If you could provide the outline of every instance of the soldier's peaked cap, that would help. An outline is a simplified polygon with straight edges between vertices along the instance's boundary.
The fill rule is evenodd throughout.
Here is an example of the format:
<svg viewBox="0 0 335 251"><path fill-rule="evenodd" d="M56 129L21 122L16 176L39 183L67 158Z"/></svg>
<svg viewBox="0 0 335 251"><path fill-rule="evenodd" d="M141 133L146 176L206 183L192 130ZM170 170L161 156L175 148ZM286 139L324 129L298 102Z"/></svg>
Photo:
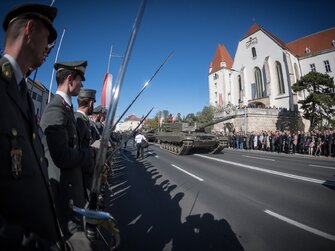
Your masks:
<svg viewBox="0 0 335 251"><path fill-rule="evenodd" d="M106 108L105 108L100 105L98 106L93 109L93 113L96 114L102 113L106 114L107 112Z"/></svg>
<svg viewBox="0 0 335 251"><path fill-rule="evenodd" d="M95 101L96 90L90 89L81 89L79 93L78 97L85 98L89 98L94 100Z"/></svg>
<svg viewBox="0 0 335 251"><path fill-rule="evenodd" d="M85 59L84 61L80 61L64 62L58 62L54 64L54 68L56 71L67 70L76 71L82 76L82 80L85 81L85 77L84 76L87 65L87 61Z"/></svg>
<svg viewBox="0 0 335 251"><path fill-rule="evenodd" d="M29 4L23 4L17 5L7 13L3 21L3 27L4 31L7 31L9 25L16 20L22 17L23 18L39 19L40 20L44 23L49 30L49 40L48 38L49 43L51 43L55 41L57 37L57 32L53 26L53 22L55 18L57 15L57 8L51 6L40 4L31 4L27 3Z"/></svg>

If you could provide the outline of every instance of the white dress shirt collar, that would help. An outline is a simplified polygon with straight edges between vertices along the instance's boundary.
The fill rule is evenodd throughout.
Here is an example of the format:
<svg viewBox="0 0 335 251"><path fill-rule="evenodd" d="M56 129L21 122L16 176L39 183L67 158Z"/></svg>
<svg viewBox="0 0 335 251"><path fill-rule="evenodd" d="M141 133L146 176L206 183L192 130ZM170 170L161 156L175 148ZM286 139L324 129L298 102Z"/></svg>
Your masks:
<svg viewBox="0 0 335 251"><path fill-rule="evenodd" d="M57 90L56 93L57 94L61 96L69 106L73 106L72 105L71 97L65 93L61 91Z"/></svg>

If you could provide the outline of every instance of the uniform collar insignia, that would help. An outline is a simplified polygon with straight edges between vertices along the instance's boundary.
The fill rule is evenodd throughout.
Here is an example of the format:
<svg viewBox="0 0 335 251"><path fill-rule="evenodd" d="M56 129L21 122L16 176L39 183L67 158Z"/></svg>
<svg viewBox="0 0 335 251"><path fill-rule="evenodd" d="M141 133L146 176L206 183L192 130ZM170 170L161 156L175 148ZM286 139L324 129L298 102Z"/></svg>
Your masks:
<svg viewBox="0 0 335 251"><path fill-rule="evenodd" d="M13 71L10 63L8 61L4 63L3 63L1 67L1 71L4 78L9 81L10 80L11 80L13 73Z"/></svg>
<svg viewBox="0 0 335 251"><path fill-rule="evenodd" d="M71 106L67 104L67 103L63 98L63 101L62 102L64 106L67 110L71 111Z"/></svg>

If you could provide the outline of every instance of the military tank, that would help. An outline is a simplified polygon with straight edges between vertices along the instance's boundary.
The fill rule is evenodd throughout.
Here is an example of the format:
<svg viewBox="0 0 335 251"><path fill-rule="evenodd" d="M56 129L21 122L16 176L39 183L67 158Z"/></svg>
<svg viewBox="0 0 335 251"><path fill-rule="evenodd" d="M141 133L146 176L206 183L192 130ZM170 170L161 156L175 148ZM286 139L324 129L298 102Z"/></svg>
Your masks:
<svg viewBox="0 0 335 251"><path fill-rule="evenodd" d="M172 124L164 124L161 131L157 132L156 137L157 142L160 144L160 148L178 155L186 155L192 152L197 152L197 151L215 154L219 153L223 150L227 143L226 137L219 137L210 133L205 133L205 128L221 121L213 121L197 128L197 126L182 122L176 122Z"/></svg>

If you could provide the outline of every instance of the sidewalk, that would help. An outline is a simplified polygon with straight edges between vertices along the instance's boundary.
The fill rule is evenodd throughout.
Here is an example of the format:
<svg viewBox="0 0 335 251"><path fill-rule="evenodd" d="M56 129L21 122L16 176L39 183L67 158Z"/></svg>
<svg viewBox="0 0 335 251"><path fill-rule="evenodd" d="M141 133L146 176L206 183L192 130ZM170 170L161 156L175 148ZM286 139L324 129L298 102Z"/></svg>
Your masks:
<svg viewBox="0 0 335 251"><path fill-rule="evenodd" d="M318 159L333 161L335 161L335 159L334 157L330 157L324 156L323 155L317 156L305 154L295 153L296 154L290 153L286 153L280 152L282 153L266 151L256 150L251 150L253 149L248 150L244 149L224 148L222 152L229 151L233 151L246 153L250 152L251 153L255 153L272 155L277 156L284 156L298 158Z"/></svg>

